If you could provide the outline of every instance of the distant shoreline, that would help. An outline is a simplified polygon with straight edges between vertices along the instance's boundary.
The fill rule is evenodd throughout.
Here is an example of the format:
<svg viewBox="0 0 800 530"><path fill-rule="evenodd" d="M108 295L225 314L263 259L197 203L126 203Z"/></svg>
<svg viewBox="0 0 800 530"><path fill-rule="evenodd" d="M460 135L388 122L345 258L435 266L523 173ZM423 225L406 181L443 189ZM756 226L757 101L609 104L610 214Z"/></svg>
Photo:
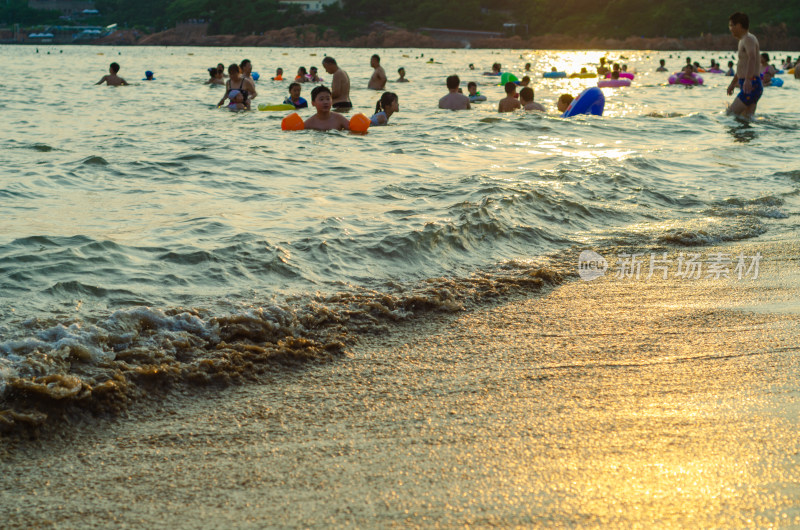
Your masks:
<svg viewBox="0 0 800 530"><path fill-rule="evenodd" d="M376 48L489 49L603 50L612 49L666 51L698 50L731 51L736 50L736 41L730 34L704 35L692 38L649 38L633 36L622 39L609 39L593 37L576 37L565 35L552 35L536 36L524 39L518 36L506 38L485 38L453 39L437 38L429 34L397 29L377 31L350 39L343 39L332 29L323 30L313 25L284 28L265 32L259 35L208 35L206 24L187 24L158 33L144 34L136 30L120 30L94 41L79 43L84 45L157 46L262 47L337 47ZM800 38L756 33L763 50L800 50ZM39 45L46 43L25 43Z"/></svg>

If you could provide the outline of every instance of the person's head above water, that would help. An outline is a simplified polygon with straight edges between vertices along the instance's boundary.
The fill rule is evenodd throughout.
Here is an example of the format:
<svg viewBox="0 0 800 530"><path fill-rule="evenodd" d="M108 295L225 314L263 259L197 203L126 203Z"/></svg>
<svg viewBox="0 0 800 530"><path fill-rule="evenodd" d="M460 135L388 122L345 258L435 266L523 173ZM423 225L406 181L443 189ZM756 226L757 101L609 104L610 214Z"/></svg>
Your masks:
<svg viewBox="0 0 800 530"><path fill-rule="evenodd" d="M148 71L145 72L145 79L148 80L154 80L154 74L153 72L148 70Z"/></svg>
<svg viewBox="0 0 800 530"><path fill-rule="evenodd" d="M329 87L323 86L317 86L311 91L311 95L312 103L317 101L318 97L321 95L327 94L329 98L331 94Z"/></svg>
<svg viewBox="0 0 800 530"><path fill-rule="evenodd" d="M239 65L238 65L234 63L234 64L229 65L228 70L228 74L231 76L239 76L240 72L240 70Z"/></svg>
<svg viewBox="0 0 800 530"><path fill-rule="evenodd" d="M120 71L120 66L118 63L114 62L112 62L109 67L109 70L114 74L118 73L119 69Z"/></svg>
<svg viewBox="0 0 800 530"><path fill-rule="evenodd" d="M659 63L660 63L661 66L664 66L665 65L665 61L664 59L660 59Z"/></svg>
<svg viewBox="0 0 800 530"><path fill-rule="evenodd" d="M447 89L454 90L458 89L458 88L460 84L460 80L459 76L455 75L452 75L447 77L446 82Z"/></svg>
<svg viewBox="0 0 800 530"><path fill-rule="evenodd" d="M376 105L375 113L391 111L392 113L396 110L395 104L398 100L398 96L392 92L384 92L381 96Z"/></svg>
<svg viewBox="0 0 800 530"><path fill-rule="evenodd" d="M516 93L517 87L516 83L512 81L510 81L505 83L504 88L506 94L510 96L511 95Z"/></svg>
<svg viewBox="0 0 800 530"><path fill-rule="evenodd" d="M570 105L574 99L570 94L562 94L559 98L557 102L557 107L560 112L565 112Z"/></svg>
<svg viewBox="0 0 800 530"><path fill-rule="evenodd" d="M521 102L533 102L534 98L534 93L533 89L529 87L525 87L520 91L519 96Z"/></svg>
<svg viewBox="0 0 800 530"><path fill-rule="evenodd" d="M468 92L472 95L476 95L477 93L477 85L474 81L469 81L467 85Z"/></svg>

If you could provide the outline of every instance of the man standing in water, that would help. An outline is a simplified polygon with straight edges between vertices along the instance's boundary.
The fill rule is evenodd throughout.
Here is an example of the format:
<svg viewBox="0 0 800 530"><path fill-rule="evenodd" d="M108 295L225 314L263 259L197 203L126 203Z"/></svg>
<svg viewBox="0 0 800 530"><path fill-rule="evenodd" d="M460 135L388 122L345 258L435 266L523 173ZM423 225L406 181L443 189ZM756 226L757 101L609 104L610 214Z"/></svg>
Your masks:
<svg viewBox="0 0 800 530"><path fill-rule="evenodd" d="M763 92L763 85L759 75L760 53L759 44L755 36L749 32L749 19L747 15L737 11L729 17L729 28L734 37L739 40L738 49L738 63L736 69L736 73L727 89L727 94L732 95L738 82L741 90L727 110L728 114L734 114L746 118L752 117L755 112L758 102Z"/></svg>
<svg viewBox="0 0 800 530"><path fill-rule="evenodd" d="M352 108L352 104L349 97L350 85L349 77L346 72L338 67L336 60L332 57L327 56L323 59L322 64L327 73L332 75L331 85L332 107L333 111L345 111Z"/></svg>
<svg viewBox="0 0 800 530"><path fill-rule="evenodd" d="M387 79L384 69L380 65L380 59L379 55L375 54L371 57L370 64L374 70L372 75L368 83L368 88L375 90L384 90Z"/></svg>
<svg viewBox="0 0 800 530"><path fill-rule="evenodd" d="M111 62L109 69L109 74L104 76L94 85L99 85L105 83L110 86L117 86L128 85L128 83L122 78L117 75L120 68L119 64L115 62Z"/></svg>

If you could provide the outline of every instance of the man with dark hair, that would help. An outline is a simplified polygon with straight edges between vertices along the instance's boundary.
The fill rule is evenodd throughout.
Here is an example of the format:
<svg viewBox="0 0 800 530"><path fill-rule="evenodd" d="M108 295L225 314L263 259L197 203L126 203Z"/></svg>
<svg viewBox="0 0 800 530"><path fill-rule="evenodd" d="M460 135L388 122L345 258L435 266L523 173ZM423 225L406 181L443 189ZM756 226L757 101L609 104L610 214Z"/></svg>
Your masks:
<svg viewBox="0 0 800 530"><path fill-rule="evenodd" d="M738 11L729 17L729 28L734 37L739 40L738 49L738 61L735 74L727 89L727 94L732 95L738 83L741 90L727 110L728 114L733 114L746 118L751 118L756 110L757 104L763 92L763 85L759 75L760 53L759 44L755 36L749 32L749 19L747 15Z"/></svg>
<svg viewBox="0 0 800 530"><path fill-rule="evenodd" d="M98 85L105 83L110 86L117 86L128 85L128 83L122 78L117 75L120 68L119 64L115 62L112 62L109 67L109 74L102 77L101 80L95 84Z"/></svg>
<svg viewBox="0 0 800 530"><path fill-rule="evenodd" d="M384 90L387 79L386 73L380 63L380 59L379 55L375 54L371 57L370 64L374 70L372 75L368 83L368 88L375 90Z"/></svg>
<svg viewBox="0 0 800 530"><path fill-rule="evenodd" d="M453 110L467 110L471 108L469 98L459 92L460 78L456 75L452 75L446 78L446 83L449 93L441 98L439 101L439 108Z"/></svg>
<svg viewBox="0 0 800 530"><path fill-rule="evenodd" d="M345 71L338 67L336 60L332 57L327 56L322 60L322 64L326 72L332 75L331 86L332 107L334 111L344 111L352 108L352 104L349 97L350 85L349 77Z"/></svg>

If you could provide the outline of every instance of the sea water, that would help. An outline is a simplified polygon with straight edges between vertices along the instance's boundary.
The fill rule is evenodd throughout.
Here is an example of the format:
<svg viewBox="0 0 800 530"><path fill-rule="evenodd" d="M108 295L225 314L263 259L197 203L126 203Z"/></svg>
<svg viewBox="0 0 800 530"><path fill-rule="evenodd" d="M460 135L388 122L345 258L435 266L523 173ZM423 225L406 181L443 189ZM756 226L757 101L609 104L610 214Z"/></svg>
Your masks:
<svg viewBox="0 0 800 530"><path fill-rule="evenodd" d="M21 412L32 396L93 403L92 396L127 394L147 379L212 381L216 375L248 377L259 356L301 357L340 352L347 341L425 309L455 310L512 282L524 286L526 278L553 280L547 265L580 249L694 247L760 236L796 237L800 173L795 152L800 144L799 83L788 75L783 88L766 88L755 120L746 123L726 116L728 76L704 73L704 86L669 86L666 73L655 72L661 57L676 72L688 55L706 65L713 57L726 64L732 53L692 51L679 54L634 51L590 52L494 50L0 46L5 73L0 79L2 171L0 178L0 391ZM351 78L353 110L371 116L381 93L366 89L374 52L379 53L401 108L384 127L372 127L366 136L337 132L282 132L279 124L287 112L233 112L215 107L225 89L206 85L208 67L250 59L259 75L257 104L283 102L289 83L269 80L280 66L289 80L299 66L317 66L325 82L330 82L320 60L331 54ZM605 115L562 119L554 107L557 96L596 85L596 79L542 79L543 71L593 69L603 54L637 74L630 88L605 89ZM497 113L497 102L504 94L495 77L481 75L495 62L521 78L527 62L536 98L549 112ZM441 110L436 106L450 74L475 82L489 100L461 113ZM131 87L94 86L115 60ZM410 83L392 82L402 65ZM145 69L155 72L156 81L143 81ZM302 96L310 100L311 84L304 84Z"/></svg>

